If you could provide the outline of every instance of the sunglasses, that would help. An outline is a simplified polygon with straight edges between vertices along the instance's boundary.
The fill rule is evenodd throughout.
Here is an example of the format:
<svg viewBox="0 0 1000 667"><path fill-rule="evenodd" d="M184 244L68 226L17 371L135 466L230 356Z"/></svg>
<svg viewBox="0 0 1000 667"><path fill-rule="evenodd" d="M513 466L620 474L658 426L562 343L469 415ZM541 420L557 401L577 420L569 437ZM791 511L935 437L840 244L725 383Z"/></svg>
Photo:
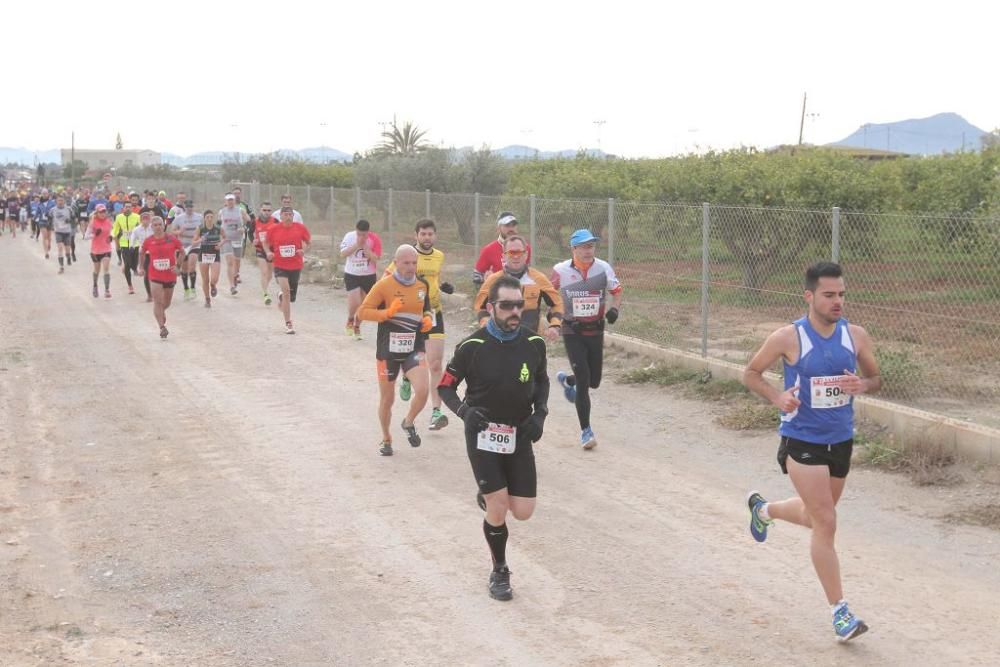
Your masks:
<svg viewBox="0 0 1000 667"><path fill-rule="evenodd" d="M523 310L525 306L525 300L502 300L494 301L493 303L497 308L508 311L513 310Z"/></svg>
<svg viewBox="0 0 1000 667"><path fill-rule="evenodd" d="M525 250L508 250L504 253L508 256L513 257L519 257L525 254Z"/></svg>

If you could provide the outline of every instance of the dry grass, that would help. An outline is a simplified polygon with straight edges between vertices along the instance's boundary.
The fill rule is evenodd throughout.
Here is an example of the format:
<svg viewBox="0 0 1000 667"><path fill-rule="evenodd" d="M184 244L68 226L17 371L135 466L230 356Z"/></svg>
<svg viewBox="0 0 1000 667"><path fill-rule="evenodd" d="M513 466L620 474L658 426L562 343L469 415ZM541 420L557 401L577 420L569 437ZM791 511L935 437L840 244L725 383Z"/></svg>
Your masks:
<svg viewBox="0 0 1000 667"><path fill-rule="evenodd" d="M776 428L779 422L779 411L774 407L768 404L747 401L741 403L716 419L717 423L726 428L733 430L772 430Z"/></svg>
<svg viewBox="0 0 1000 667"><path fill-rule="evenodd" d="M947 520L956 523L979 526L993 529L1000 530L1000 503L992 503L975 507L969 508L960 512L953 512L943 516Z"/></svg>
<svg viewBox="0 0 1000 667"><path fill-rule="evenodd" d="M897 443L892 434L887 434L884 427L879 427L869 423L861 423L855 438L855 445L860 449L857 462L861 466L883 470L889 472L905 474L916 486L955 486L964 482L964 477L956 468L957 459L953 453L941 443L923 439L915 439L903 444Z"/></svg>

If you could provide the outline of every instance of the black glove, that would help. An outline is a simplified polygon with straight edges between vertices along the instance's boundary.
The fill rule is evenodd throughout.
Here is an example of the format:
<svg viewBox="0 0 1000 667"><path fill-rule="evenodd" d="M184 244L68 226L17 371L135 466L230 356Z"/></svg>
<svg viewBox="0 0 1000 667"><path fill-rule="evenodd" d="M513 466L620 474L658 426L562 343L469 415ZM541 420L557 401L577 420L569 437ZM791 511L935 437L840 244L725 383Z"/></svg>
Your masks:
<svg viewBox="0 0 1000 667"><path fill-rule="evenodd" d="M544 423L546 415L536 412L525 419L518 425L518 429L524 438L533 443L539 441L543 435Z"/></svg>
<svg viewBox="0 0 1000 667"><path fill-rule="evenodd" d="M613 307L606 311L605 318L609 324L614 324L617 320L619 316L619 312L617 308Z"/></svg>
<svg viewBox="0 0 1000 667"><path fill-rule="evenodd" d="M447 282L442 282L439 286L440 291L444 293L449 295L454 293L454 286Z"/></svg>
<svg viewBox="0 0 1000 667"><path fill-rule="evenodd" d="M484 431L488 426L489 422L485 408L470 406L463 402L456 413L465 423L475 427L476 432Z"/></svg>

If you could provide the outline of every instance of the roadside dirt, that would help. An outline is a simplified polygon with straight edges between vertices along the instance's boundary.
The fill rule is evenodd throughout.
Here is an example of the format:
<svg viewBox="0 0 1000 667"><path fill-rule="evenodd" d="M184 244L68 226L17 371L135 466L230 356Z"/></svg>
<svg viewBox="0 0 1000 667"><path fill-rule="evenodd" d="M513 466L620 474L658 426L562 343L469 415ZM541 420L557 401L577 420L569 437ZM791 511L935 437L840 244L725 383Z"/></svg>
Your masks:
<svg viewBox="0 0 1000 667"><path fill-rule="evenodd" d="M316 284L303 284L293 314L298 334L286 337L279 314L256 298L257 270L246 266L241 295L221 297L213 310L178 299L169 312L170 339L160 343L150 308L139 295L127 297L116 274L110 301L89 296L89 264L74 265L63 276L28 238L0 237L0 615L0 665L686 665L995 664L1000 653L1000 532L945 519L972 501L969 487L916 488L900 477L861 469L852 475L841 506L838 541L848 599L873 630L848 647L834 642L828 610L809 563L807 531L782 524L762 546L747 535L744 496L751 487L777 498L791 493L774 462L775 436L727 432L713 422L713 406L649 387L607 384L595 393L594 423L601 445L590 453L579 450L573 409L554 390L545 439L535 448L540 478L537 514L527 523L511 522L509 553L516 598L505 605L486 596L489 560L459 428L429 432L421 415L422 448L410 449L399 432L396 457L379 458L372 328L362 343L343 337L344 293ZM449 351L465 329L451 316ZM551 374L565 359L554 354Z"/></svg>

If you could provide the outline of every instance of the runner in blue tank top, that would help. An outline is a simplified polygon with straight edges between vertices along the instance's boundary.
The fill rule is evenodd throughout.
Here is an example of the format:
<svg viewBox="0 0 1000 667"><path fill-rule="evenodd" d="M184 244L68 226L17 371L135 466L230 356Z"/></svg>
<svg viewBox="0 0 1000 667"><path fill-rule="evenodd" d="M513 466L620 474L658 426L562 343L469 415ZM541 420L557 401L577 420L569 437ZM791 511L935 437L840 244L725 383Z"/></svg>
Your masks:
<svg viewBox="0 0 1000 667"><path fill-rule="evenodd" d="M856 395L877 391L882 384L870 337L864 329L842 318L846 290L840 265L822 261L807 268L805 293L808 315L772 333L744 370L743 383L751 390L772 402L781 412L778 464L791 480L798 495L783 501L767 502L759 492L751 492L747 500L751 515L750 532L759 543L766 540L768 527L777 519L811 528L811 561L832 609L834 630L839 640L847 641L865 632L869 626L851 613L843 596L839 562L835 547L836 505L843 492L850 467L853 439L853 400ZM784 392L773 386L762 376L781 359L784 369Z"/></svg>

